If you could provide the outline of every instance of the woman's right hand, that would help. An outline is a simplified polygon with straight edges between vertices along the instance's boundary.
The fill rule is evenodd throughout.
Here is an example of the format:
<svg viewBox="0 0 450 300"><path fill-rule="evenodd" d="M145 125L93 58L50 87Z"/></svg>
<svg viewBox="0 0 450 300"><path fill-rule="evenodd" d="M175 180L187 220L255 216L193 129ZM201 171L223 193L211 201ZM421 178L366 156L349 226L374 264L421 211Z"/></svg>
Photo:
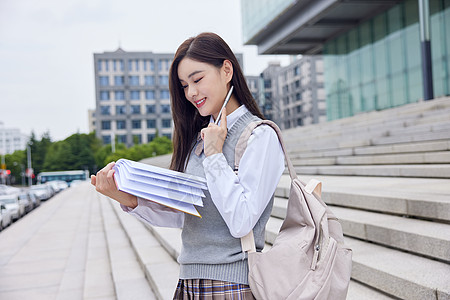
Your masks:
<svg viewBox="0 0 450 300"><path fill-rule="evenodd" d="M114 172L113 168L116 163L112 162L96 173L96 175L91 175L91 184L95 186L97 191L102 194L115 200L124 205L133 209L138 205L137 197L119 190L118 189L114 177Z"/></svg>

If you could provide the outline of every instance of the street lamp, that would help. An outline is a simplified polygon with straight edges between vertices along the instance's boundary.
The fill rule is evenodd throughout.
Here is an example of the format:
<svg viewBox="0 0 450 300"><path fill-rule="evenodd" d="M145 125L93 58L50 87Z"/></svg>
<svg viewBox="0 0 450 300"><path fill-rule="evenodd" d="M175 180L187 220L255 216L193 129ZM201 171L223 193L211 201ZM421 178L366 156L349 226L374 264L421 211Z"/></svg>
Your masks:
<svg viewBox="0 0 450 300"><path fill-rule="evenodd" d="M30 144L31 146L32 142L28 142L27 145L27 167L28 185L31 186L32 184L32 176L33 172L31 160L31 149Z"/></svg>

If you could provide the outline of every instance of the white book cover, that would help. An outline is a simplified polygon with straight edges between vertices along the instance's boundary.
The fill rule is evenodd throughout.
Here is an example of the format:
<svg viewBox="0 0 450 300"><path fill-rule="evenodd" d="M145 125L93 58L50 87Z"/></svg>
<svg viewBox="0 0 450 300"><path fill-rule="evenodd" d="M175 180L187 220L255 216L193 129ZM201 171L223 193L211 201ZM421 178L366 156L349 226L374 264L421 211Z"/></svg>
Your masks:
<svg viewBox="0 0 450 300"><path fill-rule="evenodd" d="M141 198L161 204L190 214L201 217L194 205L203 206L202 197L206 197L202 190L207 190L206 179L200 177L179 172L149 165L125 159L119 159L114 166L115 174L115 180L120 191L126 192Z"/></svg>

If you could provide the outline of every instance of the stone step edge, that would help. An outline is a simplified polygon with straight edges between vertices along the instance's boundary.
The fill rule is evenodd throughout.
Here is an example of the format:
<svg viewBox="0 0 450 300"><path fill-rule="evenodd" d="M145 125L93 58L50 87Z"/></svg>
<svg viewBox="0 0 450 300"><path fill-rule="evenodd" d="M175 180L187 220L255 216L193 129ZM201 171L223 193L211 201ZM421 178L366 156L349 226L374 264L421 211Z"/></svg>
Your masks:
<svg viewBox="0 0 450 300"><path fill-rule="evenodd" d="M178 263L174 261L170 254L163 248L152 234L145 226L143 222L132 216L122 211L119 205L112 199L114 210L121 224L124 229L137 256L139 263L145 272L146 278L150 285L157 299L160 300L172 299L178 281L179 269Z"/></svg>
<svg viewBox="0 0 450 300"><path fill-rule="evenodd" d="M426 201L414 199L410 199L403 197L391 197L380 195L371 195L354 193L336 192L324 192L322 194L322 199L327 205L334 206L353 208L367 211L385 213L400 216L409 216L421 219L447 223L450 222L450 201L442 201L438 200L434 201ZM275 194L275 197L284 198L288 198L289 192L289 188L283 187L277 187Z"/></svg>
<svg viewBox="0 0 450 300"><path fill-rule="evenodd" d="M121 224L113 208L113 204L106 196L101 196L100 201L101 207L101 211L103 218L103 228L105 232L107 246L110 259L112 277L116 294L116 299L131 299L131 295L134 295L144 299L155 299L155 296L145 276L145 272L140 264L135 252L131 245L127 234ZM128 246L130 246L133 252L133 257L124 257L121 249ZM130 264L133 268L132 277L128 277L124 280L124 273L130 272ZM113 232L113 231L121 230L121 234L117 237L117 232ZM127 258L129 260L125 266L124 262ZM120 257L120 261L116 261ZM132 293L130 290L132 288Z"/></svg>
<svg viewBox="0 0 450 300"><path fill-rule="evenodd" d="M357 210L355 209L328 206L339 220L345 235L388 247L394 248L414 254L423 256L431 259L450 263L450 236L445 233L450 232L450 224L444 224L415 219ZM277 234L286 214L287 201L277 198L275 202L267 232L272 239ZM422 228L420 232L408 231L407 227L416 228Z"/></svg>
<svg viewBox="0 0 450 300"><path fill-rule="evenodd" d="M448 280L450 273L450 265L440 262L430 260L421 257L369 243L346 237L346 244L353 249L353 257L352 278L363 283L402 299L450 299L450 287L448 284ZM394 266L392 260L400 263Z"/></svg>

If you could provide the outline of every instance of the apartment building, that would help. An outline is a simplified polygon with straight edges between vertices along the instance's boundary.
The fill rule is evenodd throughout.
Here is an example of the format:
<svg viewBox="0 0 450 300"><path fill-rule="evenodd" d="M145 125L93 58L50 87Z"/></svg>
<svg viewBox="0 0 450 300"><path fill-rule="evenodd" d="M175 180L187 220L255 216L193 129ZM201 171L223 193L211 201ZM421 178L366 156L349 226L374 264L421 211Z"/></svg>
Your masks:
<svg viewBox="0 0 450 300"><path fill-rule="evenodd" d="M261 73L262 83L262 97L260 106L266 118L270 119L277 123L281 129L287 129L299 126L319 123L326 120L326 104L325 93L323 83L323 61L321 56L304 56L294 60L287 66L283 67L277 62L270 63L268 67Z"/></svg>

